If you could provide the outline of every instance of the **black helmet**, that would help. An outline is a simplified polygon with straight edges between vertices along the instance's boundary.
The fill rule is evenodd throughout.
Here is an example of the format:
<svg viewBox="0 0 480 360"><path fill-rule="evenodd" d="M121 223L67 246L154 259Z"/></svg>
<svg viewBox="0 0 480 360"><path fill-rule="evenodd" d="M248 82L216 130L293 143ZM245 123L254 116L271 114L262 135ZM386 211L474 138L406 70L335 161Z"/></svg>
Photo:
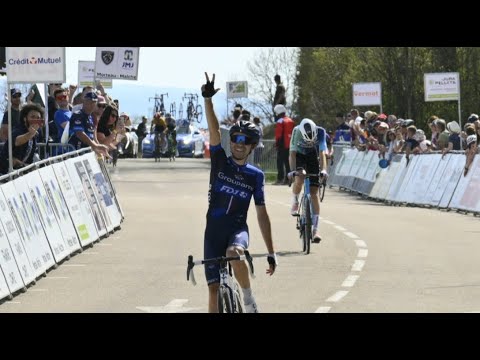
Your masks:
<svg viewBox="0 0 480 360"><path fill-rule="evenodd" d="M254 144L258 144L260 136L259 130L256 127L252 122L243 120L239 120L241 121L237 121L230 129L229 132L230 136L235 133L240 133L244 134L252 139Z"/></svg>

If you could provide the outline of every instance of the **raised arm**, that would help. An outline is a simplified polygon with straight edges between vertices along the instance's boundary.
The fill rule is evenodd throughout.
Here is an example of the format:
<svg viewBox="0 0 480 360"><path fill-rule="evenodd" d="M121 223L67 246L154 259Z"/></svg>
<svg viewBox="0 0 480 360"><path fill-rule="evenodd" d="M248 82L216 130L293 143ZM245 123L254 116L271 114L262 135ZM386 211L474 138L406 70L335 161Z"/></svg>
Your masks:
<svg viewBox="0 0 480 360"><path fill-rule="evenodd" d="M202 85L201 89L205 104L205 109L209 132L210 137L209 141L211 146L215 146L221 143L221 139L219 125L218 120L214 111L212 98L220 89L214 89L215 74L213 74L211 82L207 74L205 71L206 84Z"/></svg>

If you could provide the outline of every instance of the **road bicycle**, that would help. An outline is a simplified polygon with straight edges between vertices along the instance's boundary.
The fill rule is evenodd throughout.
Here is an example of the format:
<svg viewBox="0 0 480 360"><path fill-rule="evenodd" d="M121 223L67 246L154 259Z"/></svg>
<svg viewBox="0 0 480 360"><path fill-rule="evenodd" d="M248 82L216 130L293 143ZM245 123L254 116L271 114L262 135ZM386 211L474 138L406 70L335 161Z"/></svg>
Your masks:
<svg viewBox="0 0 480 360"><path fill-rule="evenodd" d="M218 293L218 309L219 313L243 313L245 312L239 286L233 276L230 261L240 261L247 260L249 270L252 278L254 278L254 274L253 259L249 252L245 250L243 255L228 257L223 256L209 259L198 260L194 261L192 255L188 255L187 281L191 279L192 285L196 285L193 269L195 265L219 264L220 283Z"/></svg>
<svg viewBox="0 0 480 360"><path fill-rule="evenodd" d="M312 229L313 227L313 213L314 215L312 200L310 192L310 177L316 177L321 175L319 174L309 174L302 168L297 168L297 171L292 176L299 176L298 172L304 175L303 193L300 200L298 211L296 215L297 219L296 229L300 231L300 238L302 241L302 251L306 254L310 254L310 246L313 239ZM321 196L322 200L324 195L324 190L326 186L326 178L322 177L319 187L319 193L322 186L323 192ZM291 186L291 181L289 181L289 186Z"/></svg>
<svg viewBox="0 0 480 360"><path fill-rule="evenodd" d="M164 98L165 94L168 98L168 93L157 95L156 93L155 97L151 98L150 96L149 101L154 98L155 102L153 114L155 116L156 113L161 112L164 116L166 112L166 111L164 103Z"/></svg>
<svg viewBox="0 0 480 360"><path fill-rule="evenodd" d="M202 121L203 117L203 110L202 106L198 103L198 94L189 94L185 93L183 98L182 99L183 102L186 98L188 101L186 110L187 114L187 119L191 122L194 120L198 122L199 123Z"/></svg>
<svg viewBox="0 0 480 360"><path fill-rule="evenodd" d="M173 118L177 117L176 116L176 102L173 102L170 106L170 113Z"/></svg>
<svg viewBox="0 0 480 360"><path fill-rule="evenodd" d="M155 131L154 142L154 154L155 162L160 161L161 157L161 155L165 153L168 145L167 142L166 134Z"/></svg>

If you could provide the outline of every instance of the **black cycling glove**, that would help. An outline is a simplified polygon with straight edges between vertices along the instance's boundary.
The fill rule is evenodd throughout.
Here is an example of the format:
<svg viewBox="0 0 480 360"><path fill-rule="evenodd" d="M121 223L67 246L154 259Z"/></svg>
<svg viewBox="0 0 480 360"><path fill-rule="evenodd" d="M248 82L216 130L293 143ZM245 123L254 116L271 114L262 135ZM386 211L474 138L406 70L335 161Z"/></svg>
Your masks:
<svg viewBox="0 0 480 360"><path fill-rule="evenodd" d="M207 81L206 84L202 85L201 92L202 90L202 96L205 98L210 98L214 96L220 89L215 89L214 84L215 79L215 75L214 73L211 81L210 81L207 74L205 73Z"/></svg>
<svg viewBox="0 0 480 360"><path fill-rule="evenodd" d="M278 261L275 253L271 254L268 254L267 259L269 265L273 265L274 270L275 270L278 264Z"/></svg>

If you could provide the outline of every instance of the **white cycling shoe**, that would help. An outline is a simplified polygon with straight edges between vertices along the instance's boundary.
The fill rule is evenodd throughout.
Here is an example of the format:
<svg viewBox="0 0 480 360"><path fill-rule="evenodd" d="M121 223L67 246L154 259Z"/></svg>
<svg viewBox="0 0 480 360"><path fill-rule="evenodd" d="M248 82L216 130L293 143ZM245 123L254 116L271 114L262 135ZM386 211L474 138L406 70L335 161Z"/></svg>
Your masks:
<svg viewBox="0 0 480 360"><path fill-rule="evenodd" d="M299 207L299 203L297 202L293 202L291 208L291 215L293 216L297 216L298 214Z"/></svg>

